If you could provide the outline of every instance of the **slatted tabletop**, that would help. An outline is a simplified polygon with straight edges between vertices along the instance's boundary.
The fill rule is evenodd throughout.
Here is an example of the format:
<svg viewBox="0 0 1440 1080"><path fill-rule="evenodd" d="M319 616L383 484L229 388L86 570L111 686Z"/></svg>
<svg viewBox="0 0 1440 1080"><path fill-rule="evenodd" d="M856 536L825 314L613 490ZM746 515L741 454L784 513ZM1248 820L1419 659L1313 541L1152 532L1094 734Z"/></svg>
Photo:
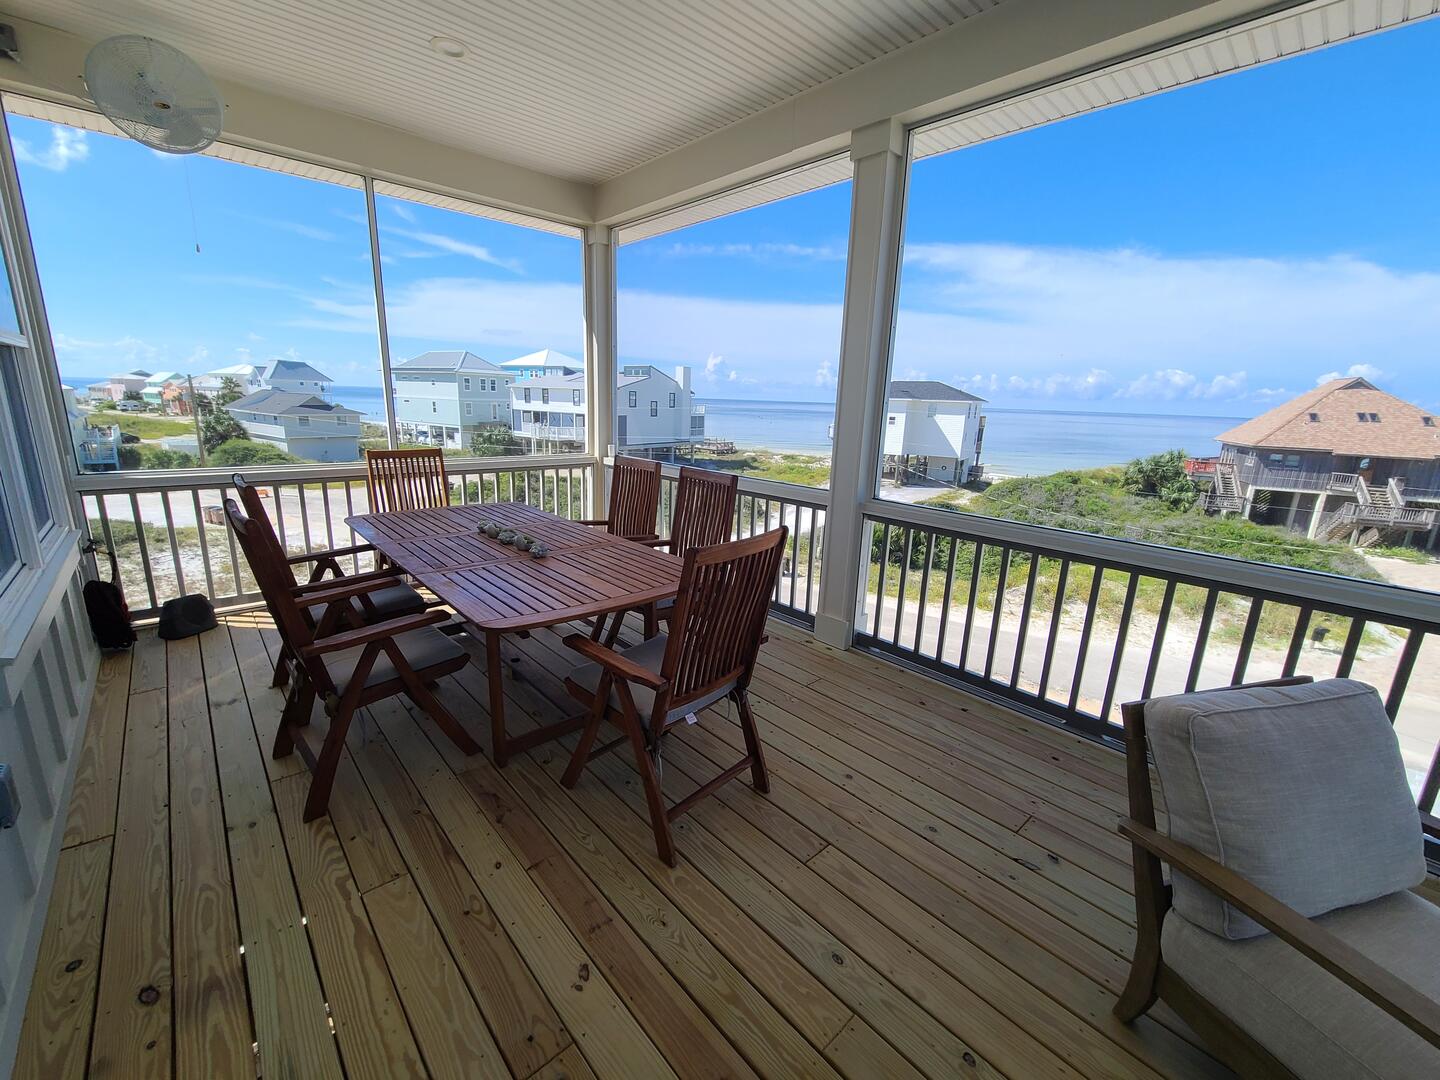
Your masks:
<svg viewBox="0 0 1440 1080"><path fill-rule="evenodd" d="M683 562L672 555L521 503L490 503L354 516L346 520L356 533L447 603L485 638L494 760L503 766L510 755L574 730L584 716L570 717L517 738L506 734L500 636L640 607L677 593ZM501 523L544 542L551 552L539 560L478 532L486 522Z"/></svg>
<svg viewBox="0 0 1440 1080"><path fill-rule="evenodd" d="M534 628L644 604L675 594L682 562L671 555L520 503L495 503L356 516L347 520L357 533L481 629L509 631ZM551 552L540 560L478 532L484 522L502 523L544 542Z"/></svg>

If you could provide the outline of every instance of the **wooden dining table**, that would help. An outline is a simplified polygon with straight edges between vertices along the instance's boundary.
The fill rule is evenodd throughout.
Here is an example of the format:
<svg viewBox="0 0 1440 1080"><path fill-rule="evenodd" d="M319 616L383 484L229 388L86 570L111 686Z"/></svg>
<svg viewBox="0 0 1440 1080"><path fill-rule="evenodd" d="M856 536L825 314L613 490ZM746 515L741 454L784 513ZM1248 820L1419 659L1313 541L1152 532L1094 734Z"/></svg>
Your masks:
<svg viewBox="0 0 1440 1080"><path fill-rule="evenodd" d="M443 601L485 638L493 760L503 767L511 755L583 727L585 715L576 715L516 737L506 735L501 644L503 634L527 631L647 605L677 594L683 561L667 553L519 502L464 505L351 516L346 520L354 532ZM540 559L484 535L482 526L492 522L539 540L549 549Z"/></svg>

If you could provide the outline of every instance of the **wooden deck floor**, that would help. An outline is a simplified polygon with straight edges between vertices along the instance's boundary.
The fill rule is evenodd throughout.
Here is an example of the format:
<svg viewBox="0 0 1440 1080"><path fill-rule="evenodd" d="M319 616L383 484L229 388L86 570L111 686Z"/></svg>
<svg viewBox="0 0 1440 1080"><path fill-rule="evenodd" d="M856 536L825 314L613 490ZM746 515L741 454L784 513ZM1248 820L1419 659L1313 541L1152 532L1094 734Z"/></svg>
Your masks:
<svg viewBox="0 0 1440 1080"><path fill-rule="evenodd" d="M1127 1029L1109 1015L1134 940L1125 848L1113 831L1124 802L1119 755L865 656L839 653L788 627L775 625L753 693L774 780L769 798L737 780L678 824L679 868L657 861L634 772L620 753L595 764L572 793L557 784L568 744L545 747L497 771L485 757L463 758L423 719L392 702L357 726L326 820L300 823L308 778L298 757L272 762L267 753L281 701L268 682L276 637L262 617L235 617L204 637L167 645L147 633L131 655L105 659L77 781L15 1075L53 1080L64 1077L617 1077L1198 1076L1220 1071L1164 1012ZM510 643L509 715L515 731L570 710L558 677L571 664L556 632ZM680 793L740 755L740 731L722 707L669 739L663 778ZM475 666L443 685L444 698L486 744L485 677Z"/></svg>

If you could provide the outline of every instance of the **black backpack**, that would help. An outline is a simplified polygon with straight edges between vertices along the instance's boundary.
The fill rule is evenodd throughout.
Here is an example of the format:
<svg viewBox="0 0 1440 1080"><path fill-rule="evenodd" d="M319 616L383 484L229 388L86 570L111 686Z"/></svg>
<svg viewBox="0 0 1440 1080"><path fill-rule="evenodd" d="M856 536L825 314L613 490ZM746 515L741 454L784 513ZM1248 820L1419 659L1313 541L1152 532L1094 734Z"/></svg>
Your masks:
<svg viewBox="0 0 1440 1080"><path fill-rule="evenodd" d="M127 604L119 584L118 561L113 551L108 551L113 580L107 582L97 579L86 582L83 591L84 602L95 639L102 649L129 649L136 640ZM86 549L92 553L102 550L92 543Z"/></svg>

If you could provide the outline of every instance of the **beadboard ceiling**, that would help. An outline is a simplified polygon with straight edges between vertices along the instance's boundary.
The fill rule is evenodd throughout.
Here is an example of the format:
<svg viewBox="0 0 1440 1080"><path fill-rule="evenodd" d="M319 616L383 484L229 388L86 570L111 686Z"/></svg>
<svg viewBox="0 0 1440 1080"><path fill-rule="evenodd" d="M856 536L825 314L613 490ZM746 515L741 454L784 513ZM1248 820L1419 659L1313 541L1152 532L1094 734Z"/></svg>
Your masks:
<svg viewBox="0 0 1440 1080"><path fill-rule="evenodd" d="M424 137L576 181L601 182L1002 3L998 0L632 0L409 0L7 0L5 12L92 40L120 33L146 33L187 51L214 77L395 126ZM429 45L434 36L457 38L469 48L462 59L442 58Z"/></svg>

